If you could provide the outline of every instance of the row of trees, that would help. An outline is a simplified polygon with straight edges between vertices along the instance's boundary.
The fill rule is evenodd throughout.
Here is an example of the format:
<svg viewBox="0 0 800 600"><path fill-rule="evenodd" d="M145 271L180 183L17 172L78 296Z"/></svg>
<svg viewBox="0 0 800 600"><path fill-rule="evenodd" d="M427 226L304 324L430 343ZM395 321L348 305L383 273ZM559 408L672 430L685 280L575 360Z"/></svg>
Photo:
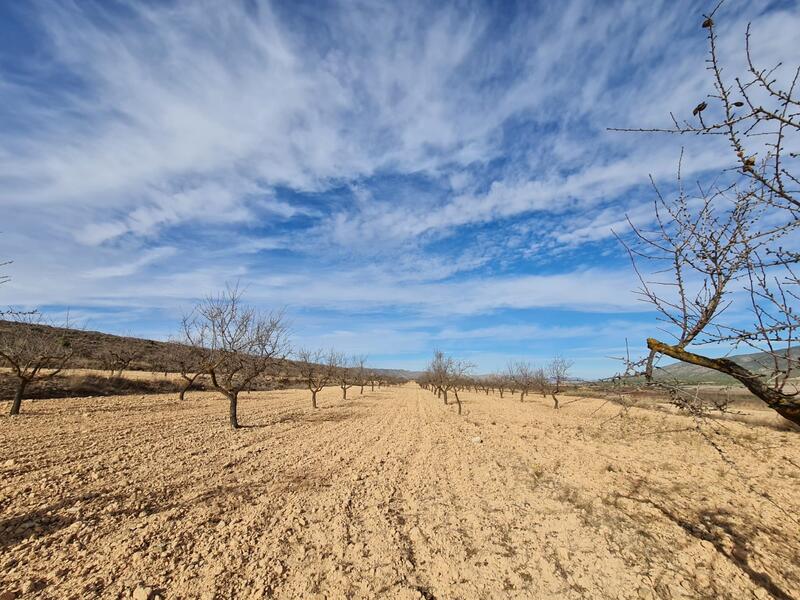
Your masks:
<svg viewBox="0 0 800 600"><path fill-rule="evenodd" d="M572 362L562 357L556 357L543 367L537 367L528 362L513 362L508 365L505 372L481 377L471 374L474 367L471 363L451 357L440 350L436 350L432 359L423 375L418 380L419 385L435 394L447 405L451 397L456 401L458 414L462 414L462 406L459 391L471 389L476 392L482 391L486 394L497 391L502 398L507 391L513 396L518 393L521 402L532 391L538 392L544 397L550 396L553 400L555 409L559 408L558 394L562 392L568 379Z"/></svg>
<svg viewBox="0 0 800 600"><path fill-rule="evenodd" d="M312 408L317 408L317 395L325 386L336 385L341 389L344 401L350 388L381 387L398 381L366 367L366 357L347 357L343 353L303 350L292 353L284 317L281 312L262 313L244 303L242 293L238 286L233 286L216 295L210 296L196 306L182 321L180 340L173 349L183 383L180 392L181 401L190 389L197 386L201 378L228 400L231 427L238 428L238 400L241 392L269 382L299 383L307 387L311 393ZM0 331L0 365L10 369L17 382L10 415L18 415L26 392L32 381L55 377L69 366L74 354L68 340L47 330L43 316L36 312L5 315L23 326L9 330ZM140 354L136 349L123 349L104 350L100 359L112 378L120 378L122 374Z"/></svg>
<svg viewBox="0 0 800 600"><path fill-rule="evenodd" d="M324 387L335 384L342 390L342 399L346 401L348 389L356 386L362 394L366 385L374 387L395 382L366 367L366 357L348 357L332 350L326 351L301 349L295 353L296 361L288 361L291 353L283 312L262 313L242 302L242 291L236 286L203 300L182 322L182 340L186 355L181 372L185 384L181 396L185 393L200 375L207 375L213 387L228 399L231 428L238 428L238 396L242 391L250 389L259 378L270 376L275 379L280 371L296 377L311 391L312 408L317 408L317 395Z"/></svg>
<svg viewBox="0 0 800 600"><path fill-rule="evenodd" d="M342 390L342 400L347 400L347 390L353 387L359 387L362 394L367 385L374 391L376 387L398 383L392 378L388 377L366 367L366 357L360 356L349 357L344 354L330 350L326 352L321 350L313 351L302 349L296 353L296 360L294 364L299 374L299 378L311 393L312 407L317 409L317 393L327 386L336 385Z"/></svg>

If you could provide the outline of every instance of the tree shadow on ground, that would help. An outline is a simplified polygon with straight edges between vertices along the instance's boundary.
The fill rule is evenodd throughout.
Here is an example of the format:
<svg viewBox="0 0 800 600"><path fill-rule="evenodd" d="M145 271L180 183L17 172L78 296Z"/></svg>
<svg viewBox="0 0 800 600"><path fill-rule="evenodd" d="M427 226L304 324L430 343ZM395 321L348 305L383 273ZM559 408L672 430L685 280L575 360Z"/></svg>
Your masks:
<svg viewBox="0 0 800 600"><path fill-rule="evenodd" d="M751 564L750 558L753 556L752 541L762 534L773 540L784 540L785 532L774 527L740 518L728 510L707 508L698 511L693 515L683 515L680 507L669 506L664 496L677 493L673 490L667 494L662 491L656 490L640 479L634 483L632 492L627 495L619 493L618 497L652 507L695 539L709 542L719 554L735 565L749 578L752 583L779 600L794 600L795 596L786 591L784 583L777 581L769 573L759 570ZM797 564L797 555L782 557L772 557L775 568L779 570L784 578L794 578L784 570ZM642 515L627 513L633 520L642 520Z"/></svg>
<svg viewBox="0 0 800 600"><path fill-rule="evenodd" d="M130 496L123 494L112 494L99 491L73 495L51 504L20 514L0 519L0 529L4 532L0 540L0 549L9 548L29 538L36 538L48 536L68 527L77 522L91 522L101 514L105 513L110 516L136 514L142 509L121 509L108 512L104 509L115 502L119 504L125 501ZM97 506L97 510L89 514L75 510L71 510L92 501L103 502Z"/></svg>

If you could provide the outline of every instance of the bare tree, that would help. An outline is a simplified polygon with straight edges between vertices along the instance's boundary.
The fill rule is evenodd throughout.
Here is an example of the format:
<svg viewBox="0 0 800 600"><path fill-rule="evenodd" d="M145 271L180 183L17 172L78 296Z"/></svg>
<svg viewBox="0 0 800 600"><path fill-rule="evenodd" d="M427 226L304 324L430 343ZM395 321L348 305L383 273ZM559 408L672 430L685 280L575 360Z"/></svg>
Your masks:
<svg viewBox="0 0 800 600"><path fill-rule="evenodd" d="M537 370L528 362L519 361L515 362L511 362L507 365L506 374L507 378L513 382L512 386L512 396L515 388L520 390L520 402L524 401L525 396L536 386L537 378L536 380Z"/></svg>
<svg viewBox="0 0 800 600"><path fill-rule="evenodd" d="M471 363L454 359L440 350L434 350L434 356L429 365L424 378L426 385L430 385L436 392L438 396L443 397L444 405L448 405L448 393L452 391L458 407L458 414L462 414L462 404L458 392L458 386L463 385L466 377L474 367Z"/></svg>
<svg viewBox="0 0 800 600"><path fill-rule="evenodd" d="M337 354L332 350L326 353L320 350L314 351L302 349L297 352L297 365L302 379L312 394L312 408L317 409L317 393L321 390L333 380L336 371L337 361Z"/></svg>
<svg viewBox="0 0 800 600"><path fill-rule="evenodd" d="M223 292L209 296L195 307L193 311L183 319L182 328L186 343L197 349L201 357L201 364L208 375L214 388L223 394L229 401L230 426L235 429L239 427L237 410L239 394L244 390L250 388L254 381L279 365L289 352L288 335L282 312L264 314L243 303L243 295L238 286L227 286Z"/></svg>
<svg viewBox="0 0 800 600"><path fill-rule="evenodd" d="M542 397L546 397L551 391L551 384L546 369L543 367L536 367L532 373L532 387L540 393Z"/></svg>
<svg viewBox="0 0 800 600"><path fill-rule="evenodd" d="M656 187L654 197L655 228L650 231L632 225L633 239L620 238L628 251L640 281L640 295L659 312L668 340L648 338L649 356L628 366L627 372L641 370L650 383L661 355L730 375L786 419L800 425L800 401L794 389L786 386L797 366L796 335L799 326L797 265L800 260L794 234L800 224L800 179L798 173L800 133L800 99L797 88L800 77L800 66L787 72L780 64L769 70L756 66L752 58L750 26L745 37L747 68L741 76L726 80L720 65L715 21L717 8L702 21L708 40L708 68L715 92L697 103L690 118L680 121L672 116L672 126L663 129L627 130L724 137L732 151L732 167L721 174L710 187L697 183L695 193L686 190L678 167L678 190L675 197L665 197ZM747 368L728 358L715 358L692 349L697 344L715 344L731 350L744 347L767 352L769 362L762 371ZM678 405L689 402L678 388L672 391ZM645 264L655 265L648 271Z"/></svg>
<svg viewBox="0 0 800 600"><path fill-rule="evenodd" d="M342 392L342 399L347 400L347 390L355 385L356 379L356 359L347 357L341 353L334 354L334 366L335 379Z"/></svg>
<svg viewBox="0 0 800 600"><path fill-rule="evenodd" d="M496 373L489 376L489 380L493 389L497 389L499 393L501 400L504 396L504 393L506 389L510 387L508 383L508 378L503 374Z"/></svg>
<svg viewBox="0 0 800 600"><path fill-rule="evenodd" d="M132 363L141 356L141 352L134 348L119 347L121 348L109 349L105 350L101 358L104 366L109 372L111 378L118 379L122 377L124 371L128 369Z"/></svg>
<svg viewBox="0 0 800 600"><path fill-rule="evenodd" d="M186 393L190 390L205 372L205 365L203 365L204 351L192 346L182 344L177 351L179 355L177 359L180 375L183 380L183 385L179 393L179 400L184 402Z"/></svg>
<svg viewBox="0 0 800 600"><path fill-rule="evenodd" d="M371 387L371 391L374 391L376 384L380 388L382 381L381 377L377 371L371 369L368 372L368 381Z"/></svg>
<svg viewBox="0 0 800 600"><path fill-rule="evenodd" d="M355 371L354 374L354 383L360 387L360 394L363 394L364 388L369 382L369 373L365 366L367 358L366 356L359 356L354 358Z"/></svg>
<svg viewBox="0 0 800 600"><path fill-rule="evenodd" d="M40 313L13 313L13 320L20 326L9 330L0 331L0 364L9 368L18 382L10 412L11 416L19 414L26 389L34 380L54 377L66 367L73 355L73 351L66 339L47 330L48 323Z"/></svg>
<svg viewBox="0 0 800 600"><path fill-rule="evenodd" d="M559 409L559 401L557 396L562 390L562 388L568 378L573 362L560 356L555 356L549 363L547 367L547 375L552 386L550 391L554 404L554 409Z"/></svg>

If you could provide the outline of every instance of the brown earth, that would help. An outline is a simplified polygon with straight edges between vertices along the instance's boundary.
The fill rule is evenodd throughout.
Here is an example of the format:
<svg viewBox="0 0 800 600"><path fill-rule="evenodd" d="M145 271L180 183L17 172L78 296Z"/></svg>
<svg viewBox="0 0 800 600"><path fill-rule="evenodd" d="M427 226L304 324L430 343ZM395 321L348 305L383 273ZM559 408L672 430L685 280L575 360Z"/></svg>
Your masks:
<svg viewBox="0 0 800 600"><path fill-rule="evenodd" d="M736 422L707 422L698 430L688 417L633 408L625 415L609 402L563 398L559 412L535 397L528 402L463 392L466 414L460 417L429 393L411 385L363 393L343 403L334 387L320 393L320 410L311 410L308 394L297 390L252 393L240 402L241 431L228 430L225 403L210 393L196 393L180 404L174 394L26 402L19 418L0 417L0 598L120 598L156 596L170 598L792 598L800 588L800 435Z"/></svg>

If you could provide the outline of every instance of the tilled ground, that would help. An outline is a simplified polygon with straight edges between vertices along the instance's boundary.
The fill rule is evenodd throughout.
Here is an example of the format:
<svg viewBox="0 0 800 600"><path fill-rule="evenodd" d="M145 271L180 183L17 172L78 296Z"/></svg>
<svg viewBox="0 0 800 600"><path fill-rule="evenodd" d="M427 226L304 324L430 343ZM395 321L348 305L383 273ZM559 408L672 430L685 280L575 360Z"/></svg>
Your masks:
<svg viewBox="0 0 800 600"><path fill-rule="evenodd" d="M311 410L308 392L290 391L255 393L240 400L241 431L227 429L226 403L207 393L193 394L180 404L173 394L27 402L20 418L0 417L0 598L128 598L152 591L165 599L180 598L792 598L800 589L800 434L731 422L702 424L699 431L688 417L634 409L626 415L603 401L564 399L558 412L547 403L464 393L465 414L460 416L429 393L410 383L406 387L367 391L350 390L351 399L343 403L334 387L320 393L320 410Z"/></svg>

